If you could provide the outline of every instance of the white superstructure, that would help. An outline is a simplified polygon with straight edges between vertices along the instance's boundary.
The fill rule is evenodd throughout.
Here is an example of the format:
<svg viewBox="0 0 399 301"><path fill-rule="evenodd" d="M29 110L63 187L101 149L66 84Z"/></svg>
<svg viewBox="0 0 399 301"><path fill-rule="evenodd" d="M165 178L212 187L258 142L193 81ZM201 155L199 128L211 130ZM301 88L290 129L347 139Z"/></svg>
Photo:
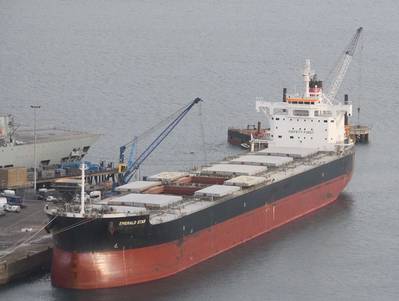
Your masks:
<svg viewBox="0 0 399 301"><path fill-rule="evenodd" d="M346 144L349 142L345 125L347 118L352 115L352 105L348 102L342 103L332 102L324 96L322 89L322 82L316 79L316 75L310 70L310 61L307 59L303 76L304 76L305 90L302 97L284 95L283 102L276 102L256 101L256 107L257 111L264 112L270 124L270 139L269 148L276 146L281 147L308 148L327 151L332 151L336 150L336 146Z"/></svg>

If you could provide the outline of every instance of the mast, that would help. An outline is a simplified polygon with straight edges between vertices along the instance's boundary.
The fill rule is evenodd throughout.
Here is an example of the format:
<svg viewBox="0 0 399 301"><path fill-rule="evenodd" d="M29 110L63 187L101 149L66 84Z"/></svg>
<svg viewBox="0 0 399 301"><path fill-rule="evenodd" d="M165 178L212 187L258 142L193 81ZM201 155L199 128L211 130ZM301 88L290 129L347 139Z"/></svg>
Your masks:
<svg viewBox="0 0 399 301"><path fill-rule="evenodd" d="M305 86L304 93L304 98L308 98L310 96L309 89L309 84L311 76L310 63L310 59L306 59L305 63L304 74L303 72Z"/></svg>

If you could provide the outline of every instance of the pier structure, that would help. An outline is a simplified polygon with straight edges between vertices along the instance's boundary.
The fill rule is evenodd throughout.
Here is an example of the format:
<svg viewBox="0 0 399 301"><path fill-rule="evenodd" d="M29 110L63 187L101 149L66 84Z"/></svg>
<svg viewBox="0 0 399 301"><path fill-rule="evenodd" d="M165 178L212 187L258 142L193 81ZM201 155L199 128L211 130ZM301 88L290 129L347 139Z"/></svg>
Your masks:
<svg viewBox="0 0 399 301"><path fill-rule="evenodd" d="M98 171L86 172L85 178L87 182L92 185L98 185L105 182L114 182L118 179L118 175L123 172L116 168L111 169L103 170ZM72 172L67 175L60 176L46 177L47 178L39 177L37 178L36 183L38 188L50 185L62 179L78 179L81 177L81 173L79 170L76 172ZM29 180L24 180L26 181L21 181L12 183L5 181L0 181L0 189L27 189L33 187L33 181Z"/></svg>
<svg viewBox="0 0 399 301"><path fill-rule="evenodd" d="M363 144L367 144L369 141L369 136L370 128L366 125L351 125L349 129L349 133L350 137L356 144L360 143Z"/></svg>

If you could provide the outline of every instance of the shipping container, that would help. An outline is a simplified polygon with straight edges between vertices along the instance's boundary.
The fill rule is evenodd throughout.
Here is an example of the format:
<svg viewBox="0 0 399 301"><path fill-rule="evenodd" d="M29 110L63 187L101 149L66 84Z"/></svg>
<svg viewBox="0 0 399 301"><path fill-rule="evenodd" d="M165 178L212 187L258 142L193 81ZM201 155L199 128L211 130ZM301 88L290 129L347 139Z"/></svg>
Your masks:
<svg viewBox="0 0 399 301"><path fill-rule="evenodd" d="M8 168L4 168L0 169L0 187L5 188L12 187L25 186L27 183L27 169L23 167L12 167Z"/></svg>

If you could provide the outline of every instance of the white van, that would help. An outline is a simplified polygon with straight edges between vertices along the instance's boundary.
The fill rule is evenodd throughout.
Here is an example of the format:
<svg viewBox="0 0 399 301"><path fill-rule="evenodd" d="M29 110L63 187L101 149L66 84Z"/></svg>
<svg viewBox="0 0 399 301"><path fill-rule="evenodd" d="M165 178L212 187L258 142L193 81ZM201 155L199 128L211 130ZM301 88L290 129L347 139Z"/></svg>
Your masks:
<svg viewBox="0 0 399 301"><path fill-rule="evenodd" d="M3 191L3 195L11 196L15 196L15 190L7 190L9 189Z"/></svg>

